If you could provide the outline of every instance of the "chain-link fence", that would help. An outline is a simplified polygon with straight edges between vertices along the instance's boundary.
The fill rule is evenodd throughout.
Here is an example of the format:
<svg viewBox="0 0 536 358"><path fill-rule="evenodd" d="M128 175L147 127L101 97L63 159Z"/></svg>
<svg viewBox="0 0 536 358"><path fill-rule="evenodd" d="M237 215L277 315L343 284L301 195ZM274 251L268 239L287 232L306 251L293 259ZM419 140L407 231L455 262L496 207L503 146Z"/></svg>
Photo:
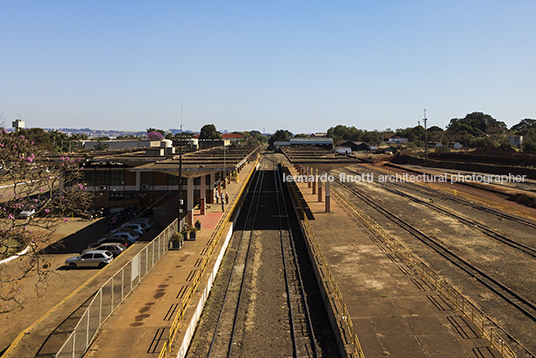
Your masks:
<svg viewBox="0 0 536 358"><path fill-rule="evenodd" d="M167 251L169 248L169 243L174 232L178 232L178 221L175 220L133 258L111 277L97 292L79 321L74 330L55 356L59 358L68 358L81 357L84 353L95 336L99 328L115 309Z"/></svg>

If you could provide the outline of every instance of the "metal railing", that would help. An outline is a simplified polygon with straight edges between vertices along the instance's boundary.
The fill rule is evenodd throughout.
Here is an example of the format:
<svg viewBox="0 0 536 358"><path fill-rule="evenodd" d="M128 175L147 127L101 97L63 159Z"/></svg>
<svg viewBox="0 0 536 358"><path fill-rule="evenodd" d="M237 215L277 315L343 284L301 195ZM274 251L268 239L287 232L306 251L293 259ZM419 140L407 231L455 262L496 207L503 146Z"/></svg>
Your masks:
<svg viewBox="0 0 536 358"><path fill-rule="evenodd" d="M360 221L396 253L402 258L408 266L416 271L422 278L426 282L435 290L454 304L454 306L470 319L481 332L481 337L485 338L490 342L490 346L494 347L504 358L515 358L516 354L499 334L492 321L461 294L443 279L400 243L386 232L375 222L362 213L358 212L342 195L332 188L332 192L338 200L345 204Z"/></svg>
<svg viewBox="0 0 536 358"><path fill-rule="evenodd" d="M166 358L170 355L173 343L179 331L180 325L185 316L185 312L192 301L194 293L195 293L201 281L203 275L208 267L208 264L214 253L223 235L226 226L224 225L218 225L219 227L216 232L213 233L213 237L208 244L209 246L202 260L181 300L179 304L169 331L169 340L163 345L158 358ZM247 186L246 184L254 171L252 170L249 174L244 183L245 183L235 197L231 208L225 212L223 219L220 219L220 222L227 222L235 210L244 191ZM258 163L259 159L258 157L254 167Z"/></svg>
<svg viewBox="0 0 536 358"><path fill-rule="evenodd" d="M95 337L98 330L105 321L124 299L169 249L169 244L172 234L178 231L178 221L176 219L134 257L111 277L97 292L91 301L71 334L55 356L59 358L68 358L81 357L85 352Z"/></svg>

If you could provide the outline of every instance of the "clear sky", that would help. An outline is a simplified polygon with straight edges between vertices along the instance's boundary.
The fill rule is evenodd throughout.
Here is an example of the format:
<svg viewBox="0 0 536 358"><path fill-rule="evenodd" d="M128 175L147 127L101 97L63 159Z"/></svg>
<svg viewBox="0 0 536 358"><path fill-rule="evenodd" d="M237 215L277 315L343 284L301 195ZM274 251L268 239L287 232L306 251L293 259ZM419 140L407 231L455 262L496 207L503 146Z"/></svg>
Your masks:
<svg viewBox="0 0 536 358"><path fill-rule="evenodd" d="M525 118L536 118L536 2L532 0L504 1L447 0L405 1L370 0L244 1L113 1L14 1L0 0L0 110L8 127L19 113L28 127L63 127L128 130L179 128L183 106L183 129L198 130L205 124L212 123L220 130L267 130L287 129L294 133L325 131L330 127L341 124L369 130L415 126L427 108L428 125L446 126L452 118L461 118L474 111L486 113L510 126Z"/></svg>

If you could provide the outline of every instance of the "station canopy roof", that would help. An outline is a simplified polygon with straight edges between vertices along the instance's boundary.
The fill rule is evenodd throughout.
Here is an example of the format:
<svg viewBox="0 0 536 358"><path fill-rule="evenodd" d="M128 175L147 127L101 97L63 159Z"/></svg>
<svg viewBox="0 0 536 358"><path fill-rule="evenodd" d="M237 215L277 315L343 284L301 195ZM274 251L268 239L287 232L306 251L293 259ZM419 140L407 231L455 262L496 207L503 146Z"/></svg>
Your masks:
<svg viewBox="0 0 536 358"><path fill-rule="evenodd" d="M255 155L261 146L222 146L188 153L182 155L182 161L179 155L176 155L172 158L138 166L129 170L135 172L163 172L172 175L186 177L197 177L221 171L232 171L236 169L250 158Z"/></svg>
<svg viewBox="0 0 536 358"><path fill-rule="evenodd" d="M315 146L283 146L279 147L291 164L295 164L308 166L325 171L330 171L339 168L354 164L362 163L362 161L357 158L335 152L335 151Z"/></svg>

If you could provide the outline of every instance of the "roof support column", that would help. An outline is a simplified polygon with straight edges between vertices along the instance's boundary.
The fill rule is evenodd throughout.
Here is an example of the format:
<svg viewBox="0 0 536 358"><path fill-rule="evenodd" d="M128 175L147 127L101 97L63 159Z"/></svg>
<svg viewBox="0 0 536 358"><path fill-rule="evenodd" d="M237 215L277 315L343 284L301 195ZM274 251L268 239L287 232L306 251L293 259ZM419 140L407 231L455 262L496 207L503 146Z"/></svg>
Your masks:
<svg viewBox="0 0 536 358"><path fill-rule="evenodd" d="M189 226L193 226L193 213L194 193L193 177L188 177L187 180L187 204L188 224Z"/></svg>
<svg viewBox="0 0 536 358"><path fill-rule="evenodd" d="M312 173L311 167L307 166L306 167L306 172L307 178L308 188L311 188L312 187L312 183L309 179L309 178Z"/></svg>
<svg viewBox="0 0 536 358"><path fill-rule="evenodd" d="M136 189L134 190L139 191L140 191L141 187L141 172L135 172L135 177Z"/></svg>
<svg viewBox="0 0 536 358"><path fill-rule="evenodd" d="M208 203L213 204L216 202L215 199L214 187L215 185L215 173L211 173L210 175L209 184L209 192Z"/></svg>
<svg viewBox="0 0 536 358"><path fill-rule="evenodd" d="M216 198L216 203L219 203L219 198L221 197L222 189L222 183L221 185L222 180L220 178L220 182L219 180L217 189Z"/></svg>
<svg viewBox="0 0 536 358"><path fill-rule="evenodd" d="M223 171L222 172L222 177L223 189L226 189L227 187L227 171L225 170Z"/></svg>
<svg viewBox="0 0 536 358"><path fill-rule="evenodd" d="M316 194L317 190L317 183L318 169L314 168L312 170L313 176L312 189L312 193L313 195Z"/></svg>
<svg viewBox="0 0 536 358"><path fill-rule="evenodd" d="M200 215L205 215L206 201L206 175L202 175L204 176L201 176L200 185Z"/></svg>
<svg viewBox="0 0 536 358"><path fill-rule="evenodd" d="M319 174L318 189L318 202L322 202L323 201L322 192L322 178L321 173L320 175L321 170L319 170Z"/></svg>
<svg viewBox="0 0 536 358"><path fill-rule="evenodd" d="M330 176L330 171L325 172L327 173L326 187L325 192L326 190L325 197L325 212L328 213L330 212L330 187L331 181L329 180Z"/></svg>

